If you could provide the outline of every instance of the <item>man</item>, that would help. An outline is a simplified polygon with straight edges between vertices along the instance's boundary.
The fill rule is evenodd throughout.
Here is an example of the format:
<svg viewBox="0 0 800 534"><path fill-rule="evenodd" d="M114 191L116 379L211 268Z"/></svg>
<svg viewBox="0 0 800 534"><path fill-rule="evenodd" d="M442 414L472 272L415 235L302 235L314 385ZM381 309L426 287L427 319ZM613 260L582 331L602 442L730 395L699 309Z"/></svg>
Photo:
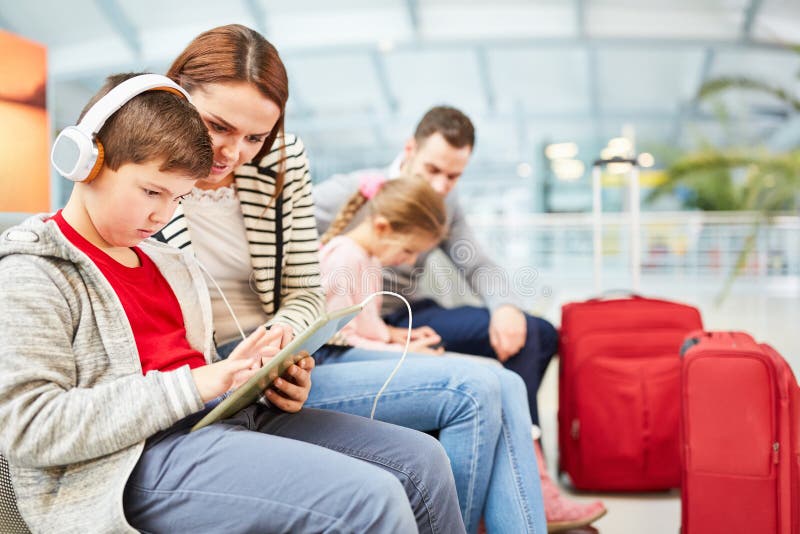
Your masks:
<svg viewBox="0 0 800 534"><path fill-rule="evenodd" d="M368 174L383 173L389 178L405 175L419 175L427 179L434 189L445 197L448 215L448 236L439 246L465 278L473 292L482 298L485 307L464 306L448 309L430 299L415 299L411 274L421 272L428 254L420 256L414 266L387 269L386 284L411 296L414 326L430 326L441 336L445 348L449 351L476 354L495 358L523 377L528 389L528 397L532 420L538 425L536 393L549 361L557 349L557 332L546 320L522 312L522 300L508 283L492 287L491 279L509 280L503 270L483 252L465 218L454 189L472 154L475 140L474 126L466 115L453 107L439 106L429 110L419 123L414 134L405 144L402 154L385 170L363 170L344 175L336 175L314 187L315 214L319 231L323 234L346 200L358 189L360 178ZM405 308L386 315L386 322L397 327L408 326Z"/></svg>

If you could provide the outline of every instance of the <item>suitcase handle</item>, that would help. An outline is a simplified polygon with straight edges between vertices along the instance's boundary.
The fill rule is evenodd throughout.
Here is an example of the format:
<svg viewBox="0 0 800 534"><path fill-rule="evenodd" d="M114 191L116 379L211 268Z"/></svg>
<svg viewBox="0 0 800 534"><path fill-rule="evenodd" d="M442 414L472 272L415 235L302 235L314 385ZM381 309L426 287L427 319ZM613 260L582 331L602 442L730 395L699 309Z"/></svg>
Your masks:
<svg viewBox="0 0 800 534"><path fill-rule="evenodd" d="M599 295L588 300L591 302L594 302L619 298L644 299L645 297L639 294L628 289L611 289L604 291Z"/></svg>
<svg viewBox="0 0 800 534"><path fill-rule="evenodd" d="M746 345L751 344L756 344L756 341L748 333L737 331L715 331L698 330L689 333L684 340L680 350L680 356L684 357L687 352L694 346L705 340L728 340L732 347L737 347L737 340L742 342Z"/></svg>
<svg viewBox="0 0 800 534"><path fill-rule="evenodd" d="M640 286L641 264L640 209L639 169L637 160L633 158L625 158L615 157L610 159L598 159L593 164L592 178L593 196L593 242L594 280L595 292L600 292L602 287L602 178L601 168L610 163L626 163L631 165L629 180L630 228L630 263L633 291L637 292Z"/></svg>
<svg viewBox="0 0 800 534"><path fill-rule="evenodd" d="M690 334L684 340L680 348L679 354L682 359L689 350L690 349L701 342L701 336L705 335L703 332L699 333L695 332Z"/></svg>

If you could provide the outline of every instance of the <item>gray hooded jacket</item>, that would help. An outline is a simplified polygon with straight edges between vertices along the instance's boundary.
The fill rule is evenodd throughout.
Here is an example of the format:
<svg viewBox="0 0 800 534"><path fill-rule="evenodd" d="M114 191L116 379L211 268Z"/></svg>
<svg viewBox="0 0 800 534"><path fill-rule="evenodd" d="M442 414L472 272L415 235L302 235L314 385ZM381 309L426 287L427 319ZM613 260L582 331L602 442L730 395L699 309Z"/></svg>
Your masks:
<svg viewBox="0 0 800 534"><path fill-rule="evenodd" d="M8 460L21 514L33 532L135 532L126 521L123 509L123 490L148 437L204 407L187 365L169 372L150 372L144 377L131 327L116 293L92 261L63 236L54 221L44 222L47 216L39 214L0 235L0 371L0 451ZM211 313L207 290L197 265L189 254L148 239L140 248L153 260L173 290L182 309L189 345L204 354L208 363L217 357L212 344Z"/></svg>

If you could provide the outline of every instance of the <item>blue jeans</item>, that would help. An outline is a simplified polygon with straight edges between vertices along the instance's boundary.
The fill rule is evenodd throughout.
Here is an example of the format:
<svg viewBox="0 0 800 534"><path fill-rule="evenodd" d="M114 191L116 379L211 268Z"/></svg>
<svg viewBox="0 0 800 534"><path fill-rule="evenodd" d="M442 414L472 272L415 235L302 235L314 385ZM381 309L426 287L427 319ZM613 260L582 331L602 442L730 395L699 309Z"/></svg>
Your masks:
<svg viewBox="0 0 800 534"><path fill-rule="evenodd" d="M546 533L546 523L542 500L540 480L531 437L531 419L527 408L525 386L519 376L502 368L455 357L439 357L409 354L407 359L378 402L375 418L422 431L438 430L440 441L448 455L455 479L461 509L468 532L475 533L482 513L489 532ZM314 355L320 365L312 373L313 384L306 406L368 416L375 396L399 358L400 353L333 347L325 347Z"/></svg>
<svg viewBox="0 0 800 534"><path fill-rule="evenodd" d="M124 509L129 523L142 532L264 532L376 532L389 534L411 532L441 533L464 532L451 472L442 446L426 434L345 414L307 408L291 415L255 403L232 417L189 434L188 429L208 410L195 414L150 438L125 488Z"/></svg>
<svg viewBox="0 0 800 534"><path fill-rule="evenodd" d="M465 306L449 309L443 307L429 298L411 303L414 326L431 326L441 337L446 351L497 358L489 338L490 313L488 309L470 306ZM527 334L524 346L518 353L504 363L506 368L520 375L525 383L530 414L534 423L539 425L537 393L545 372L552 357L558 350L558 335L556 329L546 320L526 314ZM408 316L405 307L383 318L388 324L399 327L408 327Z"/></svg>

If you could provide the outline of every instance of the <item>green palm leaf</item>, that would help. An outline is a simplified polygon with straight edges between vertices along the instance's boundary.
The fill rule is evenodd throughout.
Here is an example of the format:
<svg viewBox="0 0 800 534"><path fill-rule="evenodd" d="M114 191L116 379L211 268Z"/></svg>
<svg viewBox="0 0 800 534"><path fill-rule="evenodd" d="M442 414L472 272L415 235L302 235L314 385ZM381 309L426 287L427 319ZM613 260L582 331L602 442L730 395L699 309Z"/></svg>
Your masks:
<svg viewBox="0 0 800 534"><path fill-rule="evenodd" d="M722 77L714 79L708 81L702 85L698 93L698 98L703 99L719 93L733 89L740 89L757 91L768 94L793 108L794 111L800 111L800 100L782 88L773 86L761 81L745 77Z"/></svg>

